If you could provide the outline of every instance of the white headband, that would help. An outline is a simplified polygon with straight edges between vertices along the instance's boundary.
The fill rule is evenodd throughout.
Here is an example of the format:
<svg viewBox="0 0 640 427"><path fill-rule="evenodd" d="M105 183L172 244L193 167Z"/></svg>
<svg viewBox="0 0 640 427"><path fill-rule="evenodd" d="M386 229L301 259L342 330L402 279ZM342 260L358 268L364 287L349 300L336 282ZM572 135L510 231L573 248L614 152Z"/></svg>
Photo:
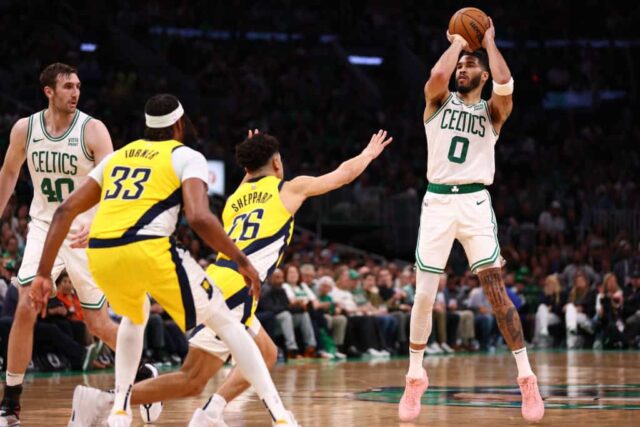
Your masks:
<svg viewBox="0 0 640 427"><path fill-rule="evenodd" d="M165 128L171 126L179 120L183 115L184 111L180 103L178 103L178 107L174 110L166 115L158 116L152 116L145 113L145 123L148 128Z"/></svg>

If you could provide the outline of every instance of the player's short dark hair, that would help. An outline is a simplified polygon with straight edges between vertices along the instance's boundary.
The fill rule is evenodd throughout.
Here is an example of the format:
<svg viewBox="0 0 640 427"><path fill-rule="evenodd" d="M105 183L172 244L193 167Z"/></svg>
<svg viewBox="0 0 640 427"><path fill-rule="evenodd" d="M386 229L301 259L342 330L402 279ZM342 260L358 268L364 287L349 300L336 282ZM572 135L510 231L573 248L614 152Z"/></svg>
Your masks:
<svg viewBox="0 0 640 427"><path fill-rule="evenodd" d="M145 114L153 116L160 116L168 114L175 110L180 103L177 97L171 94L157 94L150 98L145 105ZM164 141L173 139L174 136L173 125L163 128L150 128L145 126L144 139L150 141ZM185 139L195 137L195 129L187 114L186 111L180 119L183 123L183 131Z"/></svg>
<svg viewBox="0 0 640 427"><path fill-rule="evenodd" d="M44 68L39 77L40 84L42 89L49 87L55 90L58 75L68 76L72 74L77 74L77 70L75 67L62 63L53 63Z"/></svg>
<svg viewBox="0 0 640 427"><path fill-rule="evenodd" d="M279 143L276 138L267 134L259 133L251 137L246 139L241 143L236 146L236 161L241 167L246 168L248 172L253 172L261 168L267 164L274 154L279 153Z"/></svg>
<svg viewBox="0 0 640 427"><path fill-rule="evenodd" d="M464 56L472 56L478 58L478 61L480 65L484 70L490 72L488 54L487 56L486 50L482 49L478 49L478 50L472 52L468 52L464 51L460 54L459 58L462 58Z"/></svg>

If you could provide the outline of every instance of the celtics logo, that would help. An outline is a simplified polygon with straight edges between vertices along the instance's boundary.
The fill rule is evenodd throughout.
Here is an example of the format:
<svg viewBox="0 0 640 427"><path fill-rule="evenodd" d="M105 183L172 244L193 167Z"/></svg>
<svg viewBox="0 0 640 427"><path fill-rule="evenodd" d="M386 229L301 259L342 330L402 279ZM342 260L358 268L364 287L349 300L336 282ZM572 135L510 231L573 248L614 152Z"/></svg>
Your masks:
<svg viewBox="0 0 640 427"><path fill-rule="evenodd" d="M612 385L566 385L540 386L540 391L543 397L546 409L587 409L616 410L640 410L640 384ZM521 395L518 387L506 386L484 387L439 387L431 386L423 396L422 405L461 406L503 408L519 408L521 404ZM404 390L402 387L385 387L354 393L353 398L357 400L390 403L398 403Z"/></svg>

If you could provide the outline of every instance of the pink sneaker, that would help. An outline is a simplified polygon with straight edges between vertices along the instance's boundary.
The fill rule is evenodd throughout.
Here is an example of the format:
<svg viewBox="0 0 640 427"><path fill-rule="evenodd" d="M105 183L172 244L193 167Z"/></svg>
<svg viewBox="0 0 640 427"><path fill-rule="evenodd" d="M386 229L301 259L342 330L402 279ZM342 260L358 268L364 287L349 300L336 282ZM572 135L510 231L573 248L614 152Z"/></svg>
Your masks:
<svg viewBox="0 0 640 427"><path fill-rule="evenodd" d="M423 378L417 379L406 376L406 384L404 393L399 403L399 409L398 411L400 420L404 422L409 422L414 420L419 416L421 409L421 397L427 389L429 384L428 377L426 372L423 368Z"/></svg>
<svg viewBox="0 0 640 427"><path fill-rule="evenodd" d="M522 395L522 405L521 412L524 419L531 422L536 422L541 420L544 415L544 405L539 390L537 382L537 378L534 374L529 376L517 379Z"/></svg>

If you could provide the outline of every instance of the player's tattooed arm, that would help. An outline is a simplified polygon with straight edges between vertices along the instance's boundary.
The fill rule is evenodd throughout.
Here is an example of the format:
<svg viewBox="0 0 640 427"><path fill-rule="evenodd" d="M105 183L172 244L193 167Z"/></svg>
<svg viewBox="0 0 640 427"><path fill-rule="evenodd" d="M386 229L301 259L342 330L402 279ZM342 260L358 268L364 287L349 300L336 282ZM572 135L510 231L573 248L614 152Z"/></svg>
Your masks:
<svg viewBox="0 0 640 427"><path fill-rule="evenodd" d="M520 349L525 346L521 322L517 311L506 292L506 291L499 268L491 268L479 272L478 275L486 296L492 307L500 330L508 346L512 351Z"/></svg>

